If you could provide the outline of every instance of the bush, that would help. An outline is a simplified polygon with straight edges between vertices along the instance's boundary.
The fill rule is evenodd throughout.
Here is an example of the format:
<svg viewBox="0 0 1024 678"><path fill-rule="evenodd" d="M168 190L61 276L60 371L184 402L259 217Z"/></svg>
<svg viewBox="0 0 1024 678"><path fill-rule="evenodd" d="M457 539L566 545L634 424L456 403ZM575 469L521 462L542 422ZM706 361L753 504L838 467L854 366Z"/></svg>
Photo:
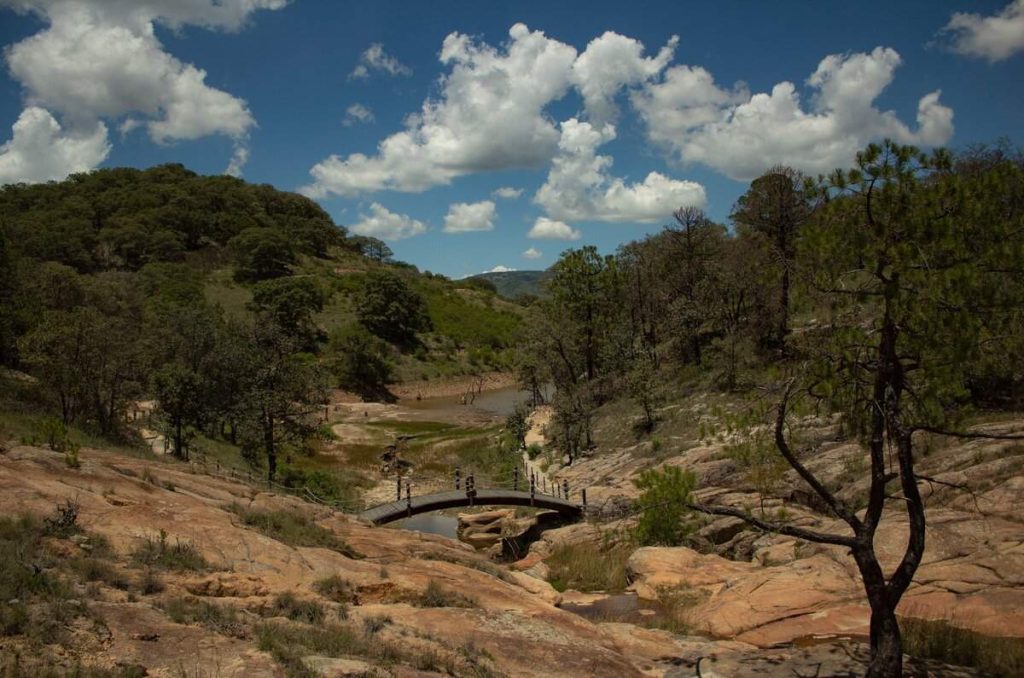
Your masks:
<svg viewBox="0 0 1024 678"><path fill-rule="evenodd" d="M626 564L632 551L628 544L608 544L604 546L590 543L560 544L545 562L550 569L550 581L555 589L561 591L568 590L618 592L624 590L627 584Z"/></svg>
<svg viewBox="0 0 1024 678"><path fill-rule="evenodd" d="M413 603L418 607L450 607L473 608L479 607L479 603L474 599L463 594L445 589L435 580L431 579L423 593L414 599Z"/></svg>
<svg viewBox="0 0 1024 678"><path fill-rule="evenodd" d="M348 604L355 601L356 596L355 591L351 583L347 580L337 575L332 575L316 581L313 585L313 589L318 593L326 598L335 602Z"/></svg>
<svg viewBox="0 0 1024 678"><path fill-rule="evenodd" d="M937 620L927 620L909 617L900 618L900 625L903 636L904 650L910 656L936 660L946 663L977 668L985 675L995 678L1013 678L1024 675L1024 639L1019 638L986 636L958 625L955 621Z"/></svg>
<svg viewBox="0 0 1024 678"><path fill-rule="evenodd" d="M324 611L322 605L314 601L300 600L291 591L277 595L270 609L271 616L283 616L295 621L317 624L324 620Z"/></svg>
<svg viewBox="0 0 1024 678"><path fill-rule="evenodd" d="M641 494L637 501L641 513L635 532L638 542L643 545L675 546L681 544L690 531L683 519L689 512L687 506L696 483L695 475L675 466L666 466L661 470L649 470L642 473L634 482Z"/></svg>
<svg viewBox="0 0 1024 678"><path fill-rule="evenodd" d="M321 547L332 549L351 558L363 557L355 551L342 539L329 530L318 525L302 513L279 510L273 511L250 510L234 504L226 507L237 514L245 525L252 527L272 538L292 546Z"/></svg>
<svg viewBox="0 0 1024 678"><path fill-rule="evenodd" d="M193 544L179 540L172 544L168 542L166 532L161 530L157 538L150 537L145 539L132 555L134 562L140 566L175 571L198 571L210 569L210 566Z"/></svg>
<svg viewBox="0 0 1024 678"><path fill-rule="evenodd" d="M190 624L197 623L210 630L222 635L238 638L247 638L248 634L246 627L240 619L237 611L233 607L219 605L203 600L188 598L173 598L159 605L172 621L179 624Z"/></svg>

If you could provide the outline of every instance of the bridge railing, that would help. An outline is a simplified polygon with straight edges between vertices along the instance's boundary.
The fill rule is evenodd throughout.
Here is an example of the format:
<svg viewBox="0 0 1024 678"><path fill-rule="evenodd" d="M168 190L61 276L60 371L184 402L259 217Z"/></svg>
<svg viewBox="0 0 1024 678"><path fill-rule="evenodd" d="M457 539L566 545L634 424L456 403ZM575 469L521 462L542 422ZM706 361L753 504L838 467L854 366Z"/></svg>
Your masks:
<svg viewBox="0 0 1024 678"><path fill-rule="evenodd" d="M464 469L460 466L454 466L450 481L446 484L436 476L422 476L411 474L395 477L395 501L408 500L414 497L446 490L503 489L527 492L537 496L549 496L580 504L586 508L586 488L572 488L566 479L560 483L532 472L523 464L518 464L514 467L499 473L480 473L470 468Z"/></svg>

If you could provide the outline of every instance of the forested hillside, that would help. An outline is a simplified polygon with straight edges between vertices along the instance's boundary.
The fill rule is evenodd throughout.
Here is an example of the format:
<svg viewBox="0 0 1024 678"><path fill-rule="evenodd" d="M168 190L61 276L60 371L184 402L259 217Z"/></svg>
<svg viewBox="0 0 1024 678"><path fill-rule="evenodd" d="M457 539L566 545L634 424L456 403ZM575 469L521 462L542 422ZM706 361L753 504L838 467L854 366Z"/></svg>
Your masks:
<svg viewBox="0 0 1024 678"><path fill-rule="evenodd" d="M114 439L123 434L121 421L131 402L153 399L176 454L187 457L191 438L200 434L235 445L274 476L278 453L310 445L311 417L326 401L326 389L339 386L374 398L388 398L387 386L397 379L426 379L449 374L467 374L507 366L521 321L521 308L497 298L493 292L394 262L388 247L377 239L350 235L310 199L225 176L201 177L176 164L144 170L110 169L72 176L60 183L6 186L0 193L0 364L33 380L3 378L3 410L30 415L53 415L60 427L76 426Z"/></svg>
<svg viewBox="0 0 1024 678"><path fill-rule="evenodd" d="M637 530L642 543L676 545L686 537L685 511L737 518L756 529L849 549L861 573L872 615L870 675L899 675L900 645L895 608L921 563L925 542L924 477L918 466L938 439L987 437L969 430L973 416L1021 409L1024 381L1024 155L1009 148L980 148L953 155L941 149L930 154L888 142L859 152L855 167L817 179L777 166L755 180L733 208L730 227L715 223L696 208L677 211L673 226L604 257L591 247L565 252L553 268L547 296L531 307L529 359L518 365L524 385L556 384L552 435L568 464L609 450L631 449L641 462L649 449L649 470L635 479L644 511ZM665 443L658 426L684 405L693 415L688 430L671 429L674 453L712 438L721 442L744 487L757 489L762 508L694 500L695 474L657 462ZM867 449L867 462L849 468L842 485L824 481L812 470L821 441L811 430L825 422L839 425L831 439L852 440ZM792 524L784 510L765 510L765 498L779 491L786 468L793 469L810 495L797 500L839 521L830 531L805 530ZM875 532L884 515L908 525L909 537L897 568L883 571L876 552ZM852 481L861 481L859 492L840 494Z"/></svg>

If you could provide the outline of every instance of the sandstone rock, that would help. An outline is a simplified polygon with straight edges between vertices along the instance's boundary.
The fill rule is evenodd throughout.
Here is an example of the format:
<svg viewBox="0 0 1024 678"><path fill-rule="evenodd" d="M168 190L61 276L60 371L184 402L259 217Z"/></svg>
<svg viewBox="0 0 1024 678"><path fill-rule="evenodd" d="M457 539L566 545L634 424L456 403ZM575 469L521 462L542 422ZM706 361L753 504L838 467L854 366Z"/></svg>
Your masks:
<svg viewBox="0 0 1024 678"><path fill-rule="evenodd" d="M326 678L333 678L341 676L359 676L372 675L374 666L361 660L315 656L306 656L302 661L311 671Z"/></svg>

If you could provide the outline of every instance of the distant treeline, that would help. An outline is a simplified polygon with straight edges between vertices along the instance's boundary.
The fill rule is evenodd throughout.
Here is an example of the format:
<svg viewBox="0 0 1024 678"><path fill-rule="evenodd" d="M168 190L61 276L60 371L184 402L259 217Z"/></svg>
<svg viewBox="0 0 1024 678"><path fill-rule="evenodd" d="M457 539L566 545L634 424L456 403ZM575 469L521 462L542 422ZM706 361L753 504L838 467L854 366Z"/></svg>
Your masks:
<svg viewBox="0 0 1024 678"><path fill-rule="evenodd" d="M1020 404L1024 365L1024 155L1004 146L973 148L954 155L941 151L930 155L890 143L861 152L856 168L813 179L787 167L775 167L754 181L732 209L730 225L715 223L698 209L682 209L662 232L623 246L614 255L602 256L592 246L565 252L551 270L545 297L531 307L531 336L519 364L520 379L527 388L554 381L558 443L571 458L593 446L592 419L596 407L622 394L634 398L646 429L654 427L666 382L677 392L695 387L737 390L774 386L799 373L813 397L848 414L855 431L870 413L872 368L879 366L878 336L889 320L899 329L894 370L900 372L916 415L933 422L966 403L981 407Z"/></svg>

